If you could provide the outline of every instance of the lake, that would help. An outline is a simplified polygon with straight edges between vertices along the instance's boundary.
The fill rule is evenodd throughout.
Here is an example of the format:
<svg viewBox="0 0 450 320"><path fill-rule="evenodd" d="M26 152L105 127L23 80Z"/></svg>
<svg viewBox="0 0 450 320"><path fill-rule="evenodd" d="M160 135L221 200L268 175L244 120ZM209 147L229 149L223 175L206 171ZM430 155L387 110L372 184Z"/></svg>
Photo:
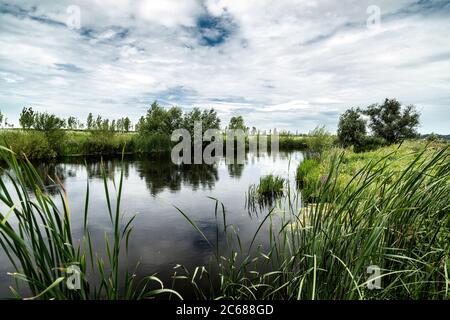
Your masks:
<svg viewBox="0 0 450 320"><path fill-rule="evenodd" d="M180 166L172 164L170 158L153 158L141 156L126 156L124 162L124 182L121 208L128 218L136 214L133 231L130 239L128 256L122 259L128 261L130 270L140 261L138 275L156 274L168 284L175 265L180 264L190 268L206 264L213 251L206 242L178 211L175 206L188 215L199 227L209 239L214 240L216 236L215 201L207 197L216 198L224 204L227 216L227 223L235 226L244 244L249 243L268 209L262 209L257 212L250 212L246 207L246 193L250 185L258 182L261 176L269 174L280 175L294 183L295 169L305 155L301 152L280 152L276 154L260 154L246 153L245 164L227 164L224 158L214 165L186 165ZM53 162L35 164L43 175L58 176L67 192L71 211L71 216L75 237L81 237L82 230L87 180L90 188L89 215L89 224L94 247L103 250L104 234L111 231L101 171L102 165L99 158L72 158ZM0 298L11 297L8 287L15 282L5 273L15 271L0 248ZM112 189L112 176L118 183L121 167L121 158L103 159ZM261 237L257 240L264 244L266 235L266 228L261 231ZM51 180L47 179L49 193L55 190Z"/></svg>

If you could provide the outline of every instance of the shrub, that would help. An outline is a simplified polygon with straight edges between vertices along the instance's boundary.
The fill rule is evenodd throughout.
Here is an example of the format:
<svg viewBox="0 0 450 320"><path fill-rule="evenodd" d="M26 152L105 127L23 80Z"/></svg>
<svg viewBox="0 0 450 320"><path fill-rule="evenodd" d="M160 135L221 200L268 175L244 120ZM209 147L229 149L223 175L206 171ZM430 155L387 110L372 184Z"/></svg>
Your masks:
<svg viewBox="0 0 450 320"><path fill-rule="evenodd" d="M57 153L52 149L46 136L43 132L17 131L4 131L0 133L0 144L10 149L20 156L25 156L30 159L35 159L56 157Z"/></svg>
<svg viewBox="0 0 450 320"><path fill-rule="evenodd" d="M170 152L173 144L169 135L163 134L153 134L149 135L138 135L133 138L133 143L136 150L140 152L150 153L161 152Z"/></svg>
<svg viewBox="0 0 450 320"><path fill-rule="evenodd" d="M318 127L309 133L308 146L311 151L320 157L321 157L324 151L332 147L333 143L333 138L329 132L324 128L326 127Z"/></svg>
<svg viewBox="0 0 450 320"><path fill-rule="evenodd" d="M371 136L366 136L361 140L360 144L354 146L354 151L359 153L360 152L366 152L375 150L386 145L387 144L385 139L377 137Z"/></svg>

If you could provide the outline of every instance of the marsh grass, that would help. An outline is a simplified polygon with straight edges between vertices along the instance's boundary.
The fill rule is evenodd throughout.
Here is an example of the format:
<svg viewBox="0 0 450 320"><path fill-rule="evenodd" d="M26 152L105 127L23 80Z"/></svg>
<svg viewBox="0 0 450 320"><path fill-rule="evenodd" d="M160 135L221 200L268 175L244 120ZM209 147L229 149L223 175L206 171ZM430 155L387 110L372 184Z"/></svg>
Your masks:
<svg viewBox="0 0 450 320"><path fill-rule="evenodd" d="M316 202L297 210L294 205L280 210L272 209L262 220L250 244L244 247L238 233L229 225L223 232L227 234L227 253L215 254L214 263L215 268L210 271L207 266L200 266L192 273L179 274L179 280L189 279L199 297L218 299L430 299L450 299L450 205L448 201L450 193L450 157L447 146L437 148L425 148L408 155L400 154L395 150L365 164L348 180L340 181L344 158L344 153L335 153L330 159L326 180L317 186ZM381 290L370 290L367 284L374 280L368 272L375 266L380 267ZM269 243L264 245L257 240L261 232L268 232ZM203 287L198 285L200 279L211 279L211 285ZM290 201L297 196L286 194L287 200Z"/></svg>
<svg viewBox="0 0 450 320"><path fill-rule="evenodd" d="M66 192L58 179L54 183L58 186L55 198L48 193L42 179L31 163L26 159L18 159L10 150L0 147L0 156L4 163L3 174L0 179L0 201L3 208L7 208L6 213L0 213L0 244L16 271L10 274L20 283L25 284L34 296L25 299L141 299L164 293L180 297L175 291L164 288L163 283L153 275L137 280L134 272L130 272L126 263L124 268L121 260L128 250L128 242L131 234L134 217L125 220L120 209L123 181L123 169L118 181L111 181L115 192L112 192L107 176L103 169L103 177L106 205L112 231L104 235L104 252L100 252L93 246L89 229L89 184L87 184L84 212L76 214L83 214L83 237L79 240L75 240L70 208ZM68 268L76 265L81 271L80 290L72 290L67 286ZM24 298L17 288L10 288L16 298Z"/></svg>

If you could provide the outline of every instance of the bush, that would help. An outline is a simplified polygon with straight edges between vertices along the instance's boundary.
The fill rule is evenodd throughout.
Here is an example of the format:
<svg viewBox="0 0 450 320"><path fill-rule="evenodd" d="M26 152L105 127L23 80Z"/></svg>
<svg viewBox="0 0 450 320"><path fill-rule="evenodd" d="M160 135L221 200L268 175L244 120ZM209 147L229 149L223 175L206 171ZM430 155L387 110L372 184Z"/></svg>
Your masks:
<svg viewBox="0 0 450 320"><path fill-rule="evenodd" d="M334 140L330 133L324 128L326 127L317 127L311 132L309 134L308 146L311 151L320 157L321 157L324 151L332 147Z"/></svg>
<svg viewBox="0 0 450 320"><path fill-rule="evenodd" d="M43 132L17 131L4 131L0 133L0 144L10 149L20 156L25 156L30 159L51 158L57 155L56 151L52 149L46 136Z"/></svg>
<svg viewBox="0 0 450 320"><path fill-rule="evenodd" d="M163 134L153 134L145 135L141 134L133 137L133 141L136 150L140 152L149 153L170 152L172 147L174 143L171 140L170 136Z"/></svg>
<svg viewBox="0 0 450 320"><path fill-rule="evenodd" d="M358 153L362 152L366 152L375 150L384 146L387 144L385 139L377 137L370 136L366 136L362 140L359 145L355 145L354 147L354 151Z"/></svg>
<svg viewBox="0 0 450 320"><path fill-rule="evenodd" d="M279 136L279 148L282 150L293 150L298 149L302 150L308 148L308 145L305 138L301 137L293 136ZM269 137L268 142L269 143L270 142L270 138Z"/></svg>

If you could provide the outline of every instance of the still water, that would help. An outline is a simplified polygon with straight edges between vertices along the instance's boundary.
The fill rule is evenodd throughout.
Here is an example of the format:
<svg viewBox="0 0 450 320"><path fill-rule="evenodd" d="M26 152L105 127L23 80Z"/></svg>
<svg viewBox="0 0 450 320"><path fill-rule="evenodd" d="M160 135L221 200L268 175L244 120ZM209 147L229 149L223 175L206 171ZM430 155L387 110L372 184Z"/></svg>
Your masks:
<svg viewBox="0 0 450 320"><path fill-rule="evenodd" d="M245 164L229 164L223 159L215 165L189 165L179 166L172 164L170 158L126 157L124 161L124 180L121 209L127 218L137 214L129 244L129 251L126 259L131 270L139 262L138 274L145 275L157 273L159 277L168 282L176 264L181 264L189 268L207 264L212 252L208 245L179 212L175 207L180 209L192 219L209 239L215 240L217 222L215 218L215 202L208 197L216 198L224 204L228 223L237 228L243 244L250 242L267 209L262 209L258 214L250 213L246 208L246 193L250 185L258 182L261 175L276 174L293 181L296 167L303 159L303 152L280 152L276 154L258 154L246 153ZM87 181L90 189L89 214L89 226L95 248L102 250L104 241L104 234L111 231L101 170L102 166L100 159L90 159L74 158L57 162L36 164L42 175L58 176L67 192L71 211L71 216L75 237L81 237L82 230ZM8 287L15 284L7 273L14 270L0 247L0 298L12 297ZM119 158L103 160L112 187L112 177L119 181L121 162ZM49 189L51 193L52 186L49 179Z"/></svg>

